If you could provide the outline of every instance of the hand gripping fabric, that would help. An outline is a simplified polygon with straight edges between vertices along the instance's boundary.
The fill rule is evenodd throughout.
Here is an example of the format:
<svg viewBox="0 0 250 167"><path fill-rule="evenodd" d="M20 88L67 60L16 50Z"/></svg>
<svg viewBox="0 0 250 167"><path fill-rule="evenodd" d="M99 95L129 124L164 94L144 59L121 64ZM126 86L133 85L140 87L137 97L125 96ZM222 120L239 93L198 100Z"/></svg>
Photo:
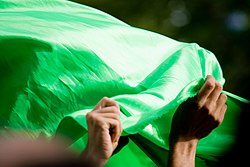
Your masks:
<svg viewBox="0 0 250 167"><path fill-rule="evenodd" d="M186 43L174 40L159 34L131 26L103 12L84 5L62 0L0 0L0 56L1 78L0 87L1 91L0 122L1 128L25 129L36 135L45 134L50 138L58 134L68 137L72 142L71 148L80 151L84 149L87 139L87 129L85 116L103 96L115 99L121 107L121 118L123 130L122 137L130 138L128 143L118 152L112 156L107 166L163 166L167 164L168 138L172 117L178 106L189 98L195 96L204 82L204 78L208 75L212 75L223 85L225 81L221 68L214 54L195 43ZM226 91L229 96L227 103L228 109L223 124L210 135L200 141L197 150L197 166L203 166L208 162L216 162L218 157L222 156L234 142L237 130L236 126L241 108L241 103L247 103L248 101Z"/></svg>

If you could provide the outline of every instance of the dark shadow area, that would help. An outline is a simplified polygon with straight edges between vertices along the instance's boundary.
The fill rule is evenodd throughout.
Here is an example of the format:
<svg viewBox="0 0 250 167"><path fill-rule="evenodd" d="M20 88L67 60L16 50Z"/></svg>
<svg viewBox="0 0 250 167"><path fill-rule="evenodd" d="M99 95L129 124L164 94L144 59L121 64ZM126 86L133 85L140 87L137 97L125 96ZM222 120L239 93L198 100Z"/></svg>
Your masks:
<svg viewBox="0 0 250 167"><path fill-rule="evenodd" d="M239 121L238 128L239 132L238 130L237 138L235 143L229 151L225 156L221 158L220 162L218 165L218 167L226 167L245 166L249 163L249 155L250 145L249 141L250 123L250 105L249 103L247 104L242 104L242 109Z"/></svg>
<svg viewBox="0 0 250 167"><path fill-rule="evenodd" d="M16 99L18 94L23 90L27 83L27 81L30 76L35 69L37 65L38 61L36 55L37 50L42 50L51 51L52 49L48 44L37 41L33 39L21 38L13 38L9 37L8 39L4 40L0 40L1 55L0 58L0 71L1 75L0 90L0 98L1 102L0 109L0 127L8 124L8 119L15 104Z"/></svg>

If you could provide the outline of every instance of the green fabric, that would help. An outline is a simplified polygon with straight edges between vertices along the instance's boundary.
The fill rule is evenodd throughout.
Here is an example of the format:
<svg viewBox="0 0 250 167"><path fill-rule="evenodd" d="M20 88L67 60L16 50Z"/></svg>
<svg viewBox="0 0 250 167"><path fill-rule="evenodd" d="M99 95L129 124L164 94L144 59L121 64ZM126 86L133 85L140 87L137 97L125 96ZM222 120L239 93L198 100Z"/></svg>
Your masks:
<svg viewBox="0 0 250 167"><path fill-rule="evenodd" d="M156 162L162 157L160 151L151 157L143 147L152 145L153 149L157 148L168 151L168 137L172 116L176 109L182 102L195 95L204 82L204 78L209 74L214 76L221 84L225 83L222 70L214 54L194 43L188 43L180 42L159 34L131 26L103 12L84 5L62 0L0 0L0 66L1 70L0 95L1 104L0 109L0 126L18 129L26 129L36 134L42 133L50 137L58 133L66 136L72 139L72 148L81 151L85 147L87 129L85 116L102 97L106 96L115 99L120 105L122 112L121 117L123 129L123 136L138 136L110 159L108 166L116 165L124 166L128 164L122 157L128 155L134 158L131 163L136 162L136 166L145 166L144 162L154 165L163 165L165 161L159 164ZM197 150L197 156L212 162L216 161L217 157L224 155L225 151L235 142L236 126L242 103L249 101L225 91L230 97L227 102L228 108L223 124L208 137L200 141ZM135 146L139 138L148 140L140 146ZM201 167L205 164L197 162Z"/></svg>

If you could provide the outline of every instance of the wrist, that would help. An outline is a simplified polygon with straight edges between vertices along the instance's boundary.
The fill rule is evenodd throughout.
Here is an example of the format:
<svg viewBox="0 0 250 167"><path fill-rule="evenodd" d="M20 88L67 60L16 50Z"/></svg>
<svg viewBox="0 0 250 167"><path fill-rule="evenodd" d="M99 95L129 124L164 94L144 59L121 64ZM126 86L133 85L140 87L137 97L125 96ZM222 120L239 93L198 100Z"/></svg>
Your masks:
<svg viewBox="0 0 250 167"><path fill-rule="evenodd" d="M196 153L196 149L198 142L198 140L194 139L193 140L185 141L176 141L176 142L171 144L171 150L172 150L184 155L192 155Z"/></svg>
<svg viewBox="0 0 250 167"><path fill-rule="evenodd" d="M182 141L184 140L177 141L173 143L172 142L170 146L169 159L169 166L174 166L176 167L181 166L179 167L184 166L191 167L195 166L195 161L196 149L198 141L197 139L192 139L194 140Z"/></svg>
<svg viewBox="0 0 250 167"><path fill-rule="evenodd" d="M98 156L99 155L92 150L88 148L90 147L87 147L82 153L80 157L81 158L91 163L92 165L93 163L95 167L104 167L107 161L107 159L101 158Z"/></svg>

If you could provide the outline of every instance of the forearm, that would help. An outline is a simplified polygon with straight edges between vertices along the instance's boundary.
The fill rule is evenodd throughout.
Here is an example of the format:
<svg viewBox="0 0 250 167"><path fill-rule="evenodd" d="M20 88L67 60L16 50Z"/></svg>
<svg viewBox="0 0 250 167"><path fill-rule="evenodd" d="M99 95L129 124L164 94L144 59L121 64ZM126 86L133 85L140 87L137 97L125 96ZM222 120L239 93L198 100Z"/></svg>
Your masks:
<svg viewBox="0 0 250 167"><path fill-rule="evenodd" d="M97 153L91 152L87 147L81 154L79 158L83 160L82 161L86 166L86 163L90 163L91 164L90 166L100 167L104 167L107 161L107 159L102 159L97 157L96 154Z"/></svg>
<svg viewBox="0 0 250 167"><path fill-rule="evenodd" d="M195 140L191 140L193 141L188 141L186 142L182 141L176 142L170 146L169 159L168 166L171 167L194 167L195 165L195 158L197 142L199 141Z"/></svg>

